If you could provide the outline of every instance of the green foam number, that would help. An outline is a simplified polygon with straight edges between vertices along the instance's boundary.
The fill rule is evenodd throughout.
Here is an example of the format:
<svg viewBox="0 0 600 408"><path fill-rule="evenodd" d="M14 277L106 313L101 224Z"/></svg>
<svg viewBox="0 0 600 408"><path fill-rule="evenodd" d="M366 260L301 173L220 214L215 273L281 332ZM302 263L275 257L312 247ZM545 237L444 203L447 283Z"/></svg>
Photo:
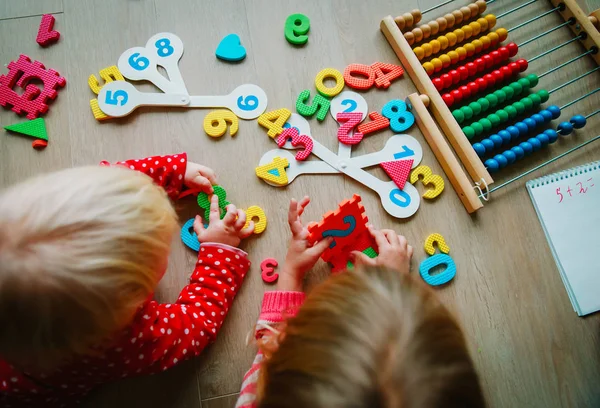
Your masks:
<svg viewBox="0 0 600 408"><path fill-rule="evenodd" d="M302 14L291 14L286 20L284 28L284 32L286 40L290 43L296 45L301 45L305 44L308 40L308 36L307 34L310 28L310 19L306 16Z"/></svg>
<svg viewBox="0 0 600 408"><path fill-rule="evenodd" d="M320 122L324 120L330 107L330 101L324 97L322 95L318 94L314 97L311 105L307 105L306 102L310 97L310 90L305 90L300 93L297 99L296 106L297 112L301 115L305 117L311 117L317 112L317 118Z"/></svg>
<svg viewBox="0 0 600 408"><path fill-rule="evenodd" d="M226 199L227 194L224 188L220 186L213 186L214 193L218 198L218 203L220 210L220 216L221 220L225 215L226 213L226 206L230 204ZM209 222L210 208L210 203L209 196L203 192L199 192L197 198L197 202L200 208L204 209L204 222L207 223Z"/></svg>

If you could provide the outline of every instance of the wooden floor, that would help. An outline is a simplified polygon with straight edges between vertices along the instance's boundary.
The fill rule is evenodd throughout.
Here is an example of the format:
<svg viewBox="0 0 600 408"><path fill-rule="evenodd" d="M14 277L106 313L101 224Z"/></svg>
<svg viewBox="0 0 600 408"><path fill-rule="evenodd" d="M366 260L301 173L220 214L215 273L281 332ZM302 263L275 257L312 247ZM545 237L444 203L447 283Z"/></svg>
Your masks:
<svg viewBox="0 0 600 408"><path fill-rule="evenodd" d="M123 381L105 386L90 397L85 407L192 407L217 408L233 406L243 374L256 352L244 342L257 317L264 286L258 265L266 257L284 258L288 236L285 214L289 198L309 194L313 199L305 220L315 220L354 193L361 193L369 217L376 227L397 229L416 247L413 269L426 256L421 246L428 233L440 232L450 245L459 271L453 282L438 293L456 313L464 326L491 407L600 407L600 315L580 318L574 313L522 180L500 191L474 217L467 214L449 184L438 201L422 202L418 213L408 220L393 219L384 212L375 193L343 176L302 176L286 189L271 188L253 174L261 155L275 146L255 121L241 121L238 135L214 140L204 133L202 123L207 110L141 109L124 119L99 124L93 118L88 105L93 95L87 86L87 76L115 63L124 49L145 44L150 35L163 31L174 32L184 41L185 53L179 64L188 89L192 95L224 95L242 83L254 83L264 88L269 98L269 110L284 107L293 109L297 95L304 89L314 89L314 77L323 67L342 69L350 63L398 62L379 29L379 20L388 14L397 15L417 7L427 9L435 0L304 1L238 0L203 1L191 0L1 0L0 5L0 63L5 64L24 53L66 76L68 83L46 115L51 144L43 152L33 150L29 139L6 135L0 136L0 186L6 186L36 174L72 166L185 151L191 159L214 168L229 194L229 200L242 207L256 204L264 208L270 220L266 233L243 244L254 264L216 343L199 358L161 375ZM502 182L600 133L600 117L593 117L587 127L501 173L495 180ZM194 264L194 254L176 239L169 270L160 285L159 298L171 302L185 282ZM310 40L303 48L292 48L283 38L283 25L288 14L302 12L311 18ZM219 40L229 33L238 33L249 54L242 63L223 63L213 56ZM407 75L386 91L372 90L364 95L372 110L378 110L391 98L403 98L416 90ZM551 89L596 66L587 57L541 79L538 88ZM528 72L541 73L583 52L577 41L531 64ZM54 13L61 40L45 50L34 42L42 13ZM560 106L599 85L600 75L596 73L552 95L550 102ZM521 49L518 57L530 58L573 37L565 27ZM586 148L530 176L533 177L600 158L600 143ZM511 33L508 39L519 43L563 21L554 13ZM549 1L542 0L499 20L499 26L510 28L551 8ZM314 137L330 148L336 148L336 123L329 117L322 123L310 121ZM599 107L600 98L597 94L565 110L563 121L576 113L589 114ZM353 153L359 154L380 149L390 135L390 131L367 138ZM424 162L439 174L444 174L416 126L407 131L424 145ZM497 0L488 10L497 15L520 4L519 0ZM179 203L182 223L198 210L191 198ZM424 22L465 4L467 0L460 0L424 16ZM0 109L0 124L5 125L20 121L14 113ZM580 1L587 12L600 7L600 0ZM318 266L315 281L325 273L326 265Z"/></svg>

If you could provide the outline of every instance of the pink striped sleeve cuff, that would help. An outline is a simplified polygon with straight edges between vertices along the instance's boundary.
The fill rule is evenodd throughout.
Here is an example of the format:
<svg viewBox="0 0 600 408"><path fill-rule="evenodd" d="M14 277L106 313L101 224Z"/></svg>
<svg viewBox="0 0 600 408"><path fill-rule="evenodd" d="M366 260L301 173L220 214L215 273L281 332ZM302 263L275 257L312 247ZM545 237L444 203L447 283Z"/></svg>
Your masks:
<svg viewBox="0 0 600 408"><path fill-rule="evenodd" d="M306 295L302 292L280 291L272 291L264 293L261 312L259 318L259 322L264 322L275 323L283 321L285 317L294 316L299 308L303 303Z"/></svg>

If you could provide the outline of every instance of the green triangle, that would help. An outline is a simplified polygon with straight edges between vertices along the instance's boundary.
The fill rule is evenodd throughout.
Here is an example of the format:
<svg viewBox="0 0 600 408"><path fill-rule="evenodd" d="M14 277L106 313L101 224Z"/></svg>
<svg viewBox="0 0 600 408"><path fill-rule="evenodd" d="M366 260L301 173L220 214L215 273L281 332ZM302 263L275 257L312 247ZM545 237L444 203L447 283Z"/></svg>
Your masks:
<svg viewBox="0 0 600 408"><path fill-rule="evenodd" d="M48 140L47 132L46 131L45 122L43 118L38 118L33 120L29 121L6 126L3 128L9 131L15 132L21 134L39 139Z"/></svg>

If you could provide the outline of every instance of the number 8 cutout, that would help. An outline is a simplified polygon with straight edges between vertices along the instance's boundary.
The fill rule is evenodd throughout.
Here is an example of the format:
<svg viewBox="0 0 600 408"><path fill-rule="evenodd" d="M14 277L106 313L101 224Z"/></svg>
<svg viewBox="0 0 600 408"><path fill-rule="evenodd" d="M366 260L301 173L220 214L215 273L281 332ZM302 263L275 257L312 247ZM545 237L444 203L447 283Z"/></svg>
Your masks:
<svg viewBox="0 0 600 408"><path fill-rule="evenodd" d="M156 63L166 69L170 82L177 84L180 88L178 92L188 93L181 75L178 64L183 54L184 48L183 43L179 37L174 34L165 32L156 34L149 39L145 48L155 53Z"/></svg>
<svg viewBox="0 0 600 408"><path fill-rule="evenodd" d="M445 183L442 177L438 175L434 175L429 167L425 165L422 165L417 167L411 172L410 177L410 183L413 184L417 182L422 175L422 183L426 186L430 185L433 187L427 190L423 195L423 198L430 199L436 198L443 191Z"/></svg>

